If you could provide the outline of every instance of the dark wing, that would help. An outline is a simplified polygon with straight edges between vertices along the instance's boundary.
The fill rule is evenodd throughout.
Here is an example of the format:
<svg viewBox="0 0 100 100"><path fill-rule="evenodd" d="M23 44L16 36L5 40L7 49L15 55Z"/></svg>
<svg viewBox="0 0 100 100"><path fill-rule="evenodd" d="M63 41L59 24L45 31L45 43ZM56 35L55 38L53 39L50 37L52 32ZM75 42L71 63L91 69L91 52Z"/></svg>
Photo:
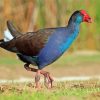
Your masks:
<svg viewBox="0 0 100 100"><path fill-rule="evenodd" d="M50 36L54 33L55 29L56 28L48 28L46 29L42 29L36 32L29 32L23 35L21 35L21 36L14 39L10 41L7 45L8 48L12 48L12 47L17 49L18 52L23 54L26 55L30 56L34 56L38 55L38 54L45 45L47 42Z"/></svg>
<svg viewBox="0 0 100 100"><path fill-rule="evenodd" d="M22 33L17 30L14 26L10 20L7 21L7 26L9 30L13 37L17 37L22 35Z"/></svg>

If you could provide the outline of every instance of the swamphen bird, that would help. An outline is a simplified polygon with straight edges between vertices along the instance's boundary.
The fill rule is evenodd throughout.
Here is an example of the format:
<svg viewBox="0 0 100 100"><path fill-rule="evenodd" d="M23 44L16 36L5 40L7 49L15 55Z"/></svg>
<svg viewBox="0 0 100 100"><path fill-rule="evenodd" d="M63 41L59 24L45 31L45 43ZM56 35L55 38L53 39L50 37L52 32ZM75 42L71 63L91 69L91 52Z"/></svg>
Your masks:
<svg viewBox="0 0 100 100"><path fill-rule="evenodd" d="M72 43L76 38L78 35L80 27L81 22L86 22L90 23L91 22L91 18L90 17L85 10L78 10L80 11L75 11L70 18L68 22L68 25L64 27L48 28L41 29L35 32L28 32L25 34L20 33L19 31L15 29L15 28L9 20L7 23L7 24L9 31L10 32L6 31L4 33L5 36L4 39L0 40L0 47L12 52L16 53L20 60L21 60L26 63L25 64L24 67L29 71L37 72L36 73L35 78L36 88L38 88L40 87L39 83L40 79L40 74L44 75L45 83L49 89L50 87L51 89L52 85L53 79L50 74L50 73L43 70L44 67L52 63L56 60L70 47ZM39 69L32 68L28 66L31 64L39 67L37 68Z"/></svg>

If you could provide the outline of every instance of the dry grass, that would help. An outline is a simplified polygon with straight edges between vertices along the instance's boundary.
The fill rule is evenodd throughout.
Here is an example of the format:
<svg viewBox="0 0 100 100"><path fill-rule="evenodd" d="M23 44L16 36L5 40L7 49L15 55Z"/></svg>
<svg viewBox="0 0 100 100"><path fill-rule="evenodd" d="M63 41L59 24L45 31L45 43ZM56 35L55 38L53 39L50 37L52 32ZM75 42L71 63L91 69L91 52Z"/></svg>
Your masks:
<svg viewBox="0 0 100 100"><path fill-rule="evenodd" d="M36 100L48 100L46 99L51 100L99 100L100 98L100 81L98 80L89 80L87 81L71 81L61 82L55 83L53 88L51 89L46 89L43 85L43 83L41 89L42 90L36 90L34 86L34 83L30 83L18 84L1 84L0 87L0 96L2 99L0 100L5 100L5 97L8 100L18 100L19 98L24 99L28 98L29 97L31 98L28 100L32 100L34 98Z"/></svg>
<svg viewBox="0 0 100 100"><path fill-rule="evenodd" d="M26 83L20 84L22 83L17 84L19 83L0 84L0 100L39 100L100 100L100 80L96 80L92 79L94 80L82 81L74 81L58 82L54 82L54 86L53 88L49 90L44 87L43 83L41 83L42 85L41 90L39 91L36 90L34 86L34 82L32 83ZM75 54L76 55L69 54L71 55L66 55L65 53L65 56L64 56L56 62L50 66L49 66L44 70L46 70L50 71L53 75L54 76L60 77L63 76L84 76L91 75L100 75L100 55L92 55L87 56L87 55L80 56ZM28 72L22 67L20 67L24 65L23 64L12 57L7 58L3 58L3 56L0 61L0 78L4 78L11 79L18 78L22 76L27 77L34 77L33 73L32 72ZM72 62L73 60L73 64Z"/></svg>

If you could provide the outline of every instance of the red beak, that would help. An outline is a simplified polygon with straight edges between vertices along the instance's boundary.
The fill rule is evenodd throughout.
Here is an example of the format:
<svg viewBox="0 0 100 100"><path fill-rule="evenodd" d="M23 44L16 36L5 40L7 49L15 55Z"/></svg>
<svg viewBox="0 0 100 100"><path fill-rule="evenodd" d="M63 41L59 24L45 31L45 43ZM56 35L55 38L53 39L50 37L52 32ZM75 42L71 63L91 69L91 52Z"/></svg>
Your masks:
<svg viewBox="0 0 100 100"><path fill-rule="evenodd" d="M84 22L92 23L92 20L89 16L87 17L84 16L83 19Z"/></svg>

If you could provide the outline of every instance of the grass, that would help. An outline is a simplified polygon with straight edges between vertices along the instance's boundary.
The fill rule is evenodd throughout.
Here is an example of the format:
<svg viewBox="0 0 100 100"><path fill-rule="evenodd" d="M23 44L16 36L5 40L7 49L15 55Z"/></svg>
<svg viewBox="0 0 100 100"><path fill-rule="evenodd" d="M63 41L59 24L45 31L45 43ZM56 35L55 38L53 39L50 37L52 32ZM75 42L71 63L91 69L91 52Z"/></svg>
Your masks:
<svg viewBox="0 0 100 100"><path fill-rule="evenodd" d="M100 98L100 81L96 80L91 80L87 81L73 81L57 83L56 84L53 88L54 89L49 89L43 88L39 91L37 91L34 87L32 83L22 84L22 85L17 84L1 85L0 88L0 100L99 100ZM30 84L32 85L29 85Z"/></svg>
<svg viewBox="0 0 100 100"><path fill-rule="evenodd" d="M90 80L88 81L70 81L54 83L54 85L53 89L48 90L43 86L41 90L39 91L38 91L34 88L34 84L33 83L17 84L11 83L13 84L0 84L0 100L100 100L100 81L98 80ZM88 56L90 55L83 55L85 56L79 55L66 54L63 56L57 61L53 64L52 65L52 66L56 66L57 64L57 67L64 66L63 67L67 64L78 65L76 64L89 62L96 63L100 63L100 55L94 55ZM0 65L3 66L9 66L13 65L12 69L19 65L19 66L24 63L22 63L18 60L16 58L10 57L0 57ZM73 60L73 64L72 62Z"/></svg>
<svg viewBox="0 0 100 100"><path fill-rule="evenodd" d="M58 67L59 66L60 67L61 65L61 67L66 65L67 64L76 66L77 64L84 63L92 63L90 62L94 63L92 62L96 63L100 63L100 54L96 55L79 55L67 54L69 55L66 54L63 56L54 63L53 65Z"/></svg>
<svg viewBox="0 0 100 100"><path fill-rule="evenodd" d="M56 61L53 65L57 65L56 64L59 66L71 63L72 60L74 62L71 64L75 64L73 65L80 63L84 62L82 63L90 62L96 62L96 63L100 62L100 54L96 55L78 55L68 54L64 54L61 58ZM0 65L5 65L9 66L10 65L14 65L19 64L17 65L23 64L19 59L18 60L16 56L16 58L14 57L0 57Z"/></svg>
<svg viewBox="0 0 100 100"><path fill-rule="evenodd" d="M20 62L15 58L7 57L3 57L1 58L0 59L0 64L2 65L6 64L9 65L20 64L22 62Z"/></svg>
<svg viewBox="0 0 100 100"><path fill-rule="evenodd" d="M62 97L62 99L65 98L69 98L67 97L71 98L73 95L76 99L77 98L80 100L86 95L92 93L94 91L100 91L100 89L96 88L98 89L70 89L60 90L57 92L58 91L51 92L53 91L49 92L51 91L48 92L46 89L46 91L36 92L34 94L34 90L33 93L28 93L30 92L25 91L21 94L15 93L17 92L8 93L8 95L5 94L1 95L0 96L1 100L34 100L32 99L37 100L61 100Z"/></svg>

